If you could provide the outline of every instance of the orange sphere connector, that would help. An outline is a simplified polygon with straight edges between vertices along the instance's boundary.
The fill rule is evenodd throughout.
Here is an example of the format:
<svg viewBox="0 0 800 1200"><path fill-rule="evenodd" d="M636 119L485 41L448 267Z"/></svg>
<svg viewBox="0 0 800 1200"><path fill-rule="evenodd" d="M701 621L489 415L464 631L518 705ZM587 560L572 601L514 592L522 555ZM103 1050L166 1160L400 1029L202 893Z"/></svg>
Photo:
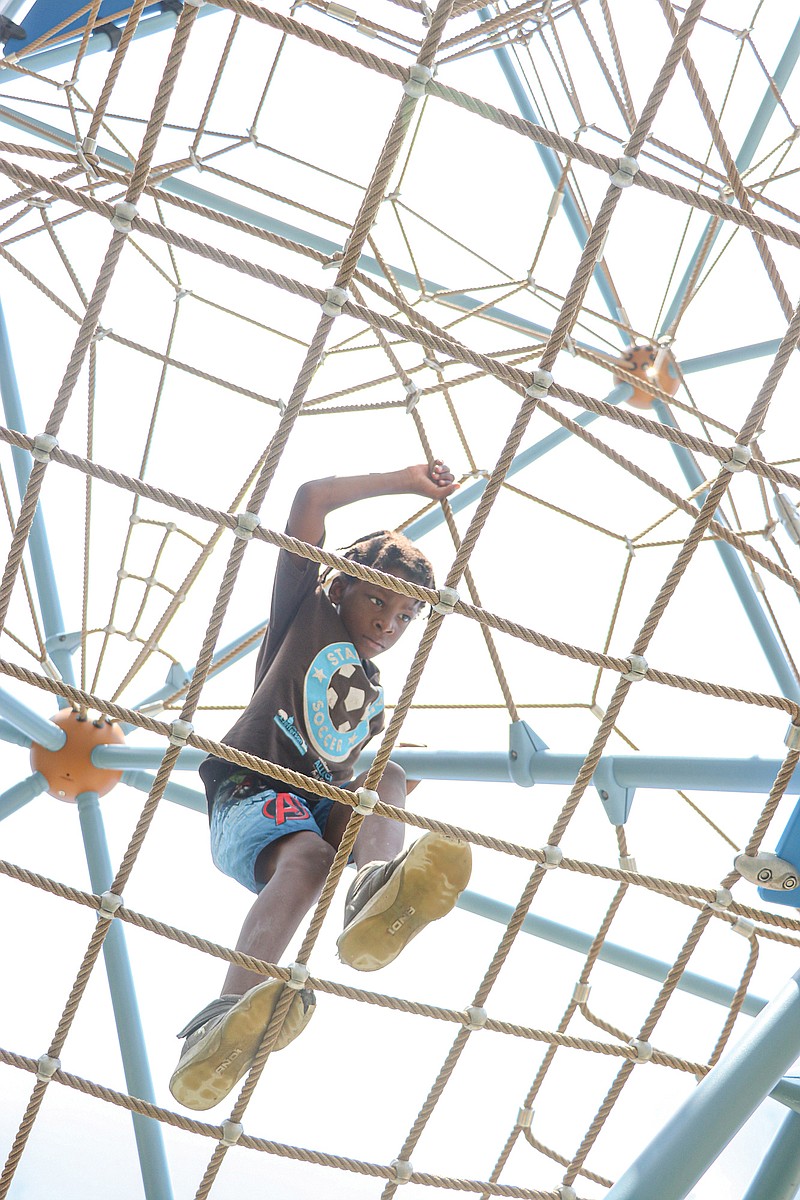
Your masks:
<svg viewBox="0 0 800 1200"><path fill-rule="evenodd" d="M97 720L82 716L70 709L63 709L50 719L66 733L66 742L60 750L50 751L36 743L32 744L30 759L33 770L40 772L48 782L48 793L56 798L73 803L83 792L96 792L100 797L109 792L121 780L122 772L94 766L91 759L92 750L99 745L125 743L124 735L118 724L109 724L105 719Z"/></svg>
<svg viewBox="0 0 800 1200"><path fill-rule="evenodd" d="M615 365L629 373L643 379L670 396L676 395L680 381L671 369L671 357L669 351L656 345L648 344L629 347ZM638 388L633 384L634 392L627 402L636 407L646 409L652 407L655 397L648 392ZM633 381L614 376L614 384L627 383Z"/></svg>

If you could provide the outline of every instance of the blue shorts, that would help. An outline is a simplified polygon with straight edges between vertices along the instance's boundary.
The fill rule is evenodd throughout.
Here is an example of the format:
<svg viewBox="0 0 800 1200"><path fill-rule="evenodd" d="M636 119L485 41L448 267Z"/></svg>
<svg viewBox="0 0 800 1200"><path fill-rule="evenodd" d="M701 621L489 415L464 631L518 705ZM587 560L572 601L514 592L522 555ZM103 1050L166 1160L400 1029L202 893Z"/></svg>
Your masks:
<svg viewBox="0 0 800 1200"><path fill-rule="evenodd" d="M312 800L287 791L278 792L265 784L268 780L246 771L237 771L223 780L214 795L211 819L211 849L213 862L221 871L255 893L259 893L264 885L256 881L254 872L257 859L265 848L282 837L300 831L309 831L323 837L334 800L323 797Z"/></svg>

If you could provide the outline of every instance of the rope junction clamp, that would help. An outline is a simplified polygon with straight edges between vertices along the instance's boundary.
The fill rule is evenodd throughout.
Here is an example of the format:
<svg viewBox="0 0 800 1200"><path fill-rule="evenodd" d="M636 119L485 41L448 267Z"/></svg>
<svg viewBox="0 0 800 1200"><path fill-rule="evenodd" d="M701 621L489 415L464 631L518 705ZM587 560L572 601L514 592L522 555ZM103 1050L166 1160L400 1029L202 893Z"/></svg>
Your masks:
<svg viewBox="0 0 800 1200"><path fill-rule="evenodd" d="M724 911L732 904L733 900L732 894L728 888L721 888L716 890L715 895L715 899L709 906L715 911Z"/></svg>
<svg viewBox="0 0 800 1200"><path fill-rule="evenodd" d="M631 186L637 173L639 172L640 167L637 159L629 156L622 156L617 161L617 170L609 176L611 184L621 189Z"/></svg>
<svg viewBox="0 0 800 1200"><path fill-rule="evenodd" d="M553 382L553 375L548 371L540 368L533 371L531 376L532 382L525 390L525 395L534 399L542 399L547 397Z"/></svg>
<svg viewBox="0 0 800 1200"><path fill-rule="evenodd" d="M740 443L735 443L731 448L731 455L730 459L722 464L722 469L732 472L739 472L745 470L751 462L753 455L751 447Z"/></svg>
<svg viewBox="0 0 800 1200"><path fill-rule="evenodd" d="M221 1144L227 1146L231 1146L236 1144L242 1135L243 1131L243 1124L226 1119L221 1124L222 1137L220 1139Z"/></svg>
<svg viewBox="0 0 800 1200"><path fill-rule="evenodd" d="M638 682L645 678L648 670L648 665L645 659L639 655L630 655L627 659L629 670L622 673L622 678L634 682Z"/></svg>
<svg viewBox="0 0 800 1200"><path fill-rule="evenodd" d="M61 1069L61 1064L60 1059L44 1054L37 1060L37 1068L36 1076L37 1080L45 1083L49 1082L56 1071Z"/></svg>
<svg viewBox="0 0 800 1200"><path fill-rule="evenodd" d="M395 1181L399 1184L405 1184L410 1182L413 1171L411 1161L396 1159L390 1164L395 1173Z"/></svg>
<svg viewBox="0 0 800 1200"><path fill-rule="evenodd" d="M329 316L334 317L340 316L344 305L351 299L348 293L344 288L334 286L326 290L326 300L321 306L324 313Z"/></svg>
<svg viewBox="0 0 800 1200"><path fill-rule="evenodd" d="M184 7L192 7L198 9L203 8L207 0L184 0Z"/></svg>
<svg viewBox="0 0 800 1200"><path fill-rule="evenodd" d="M408 80L404 83L403 88L404 93L414 99L418 99L426 94L427 86L433 77L433 70L420 64L416 63L410 67Z"/></svg>
<svg viewBox="0 0 800 1200"><path fill-rule="evenodd" d="M633 856L625 855L621 855L619 859L620 870L636 873L638 869L637 867L636 860Z"/></svg>
<svg viewBox="0 0 800 1200"><path fill-rule="evenodd" d="M560 1185L557 1190L558 1192L559 1200L577 1200L577 1193L575 1189L568 1185Z"/></svg>
<svg viewBox="0 0 800 1200"><path fill-rule="evenodd" d="M740 917L731 925L732 931L737 933L749 940L754 938L755 934L755 924L746 918Z"/></svg>
<svg viewBox="0 0 800 1200"><path fill-rule="evenodd" d="M117 231L127 234L131 232L133 219L137 216L138 211L135 205L127 201L121 201L114 205L113 216L110 218L113 228Z"/></svg>
<svg viewBox="0 0 800 1200"><path fill-rule="evenodd" d="M516 1126L523 1129L531 1128L534 1112L533 1108L521 1107L518 1112Z"/></svg>
<svg viewBox="0 0 800 1200"><path fill-rule="evenodd" d="M421 392L419 388L412 380L404 385L407 396L406 405L406 411L409 415L414 411L421 397Z"/></svg>
<svg viewBox="0 0 800 1200"><path fill-rule="evenodd" d="M637 1039L630 1039L629 1044L636 1052L636 1062L646 1062L651 1060L653 1052L652 1046L648 1041Z"/></svg>
<svg viewBox="0 0 800 1200"><path fill-rule="evenodd" d="M110 891L105 891L100 897L100 904L97 916L98 920L111 920L123 903L123 897Z"/></svg>
<svg viewBox="0 0 800 1200"><path fill-rule="evenodd" d="M790 723L784 739L785 745L791 750L800 750L800 725Z"/></svg>
<svg viewBox="0 0 800 1200"><path fill-rule="evenodd" d="M289 963L290 978L285 981L285 986L293 990L299 991L304 989L307 983L310 973L308 965L298 962Z"/></svg>
<svg viewBox="0 0 800 1200"><path fill-rule="evenodd" d="M455 607L458 603L460 598L456 589L448 587L444 587L438 590L439 601L432 606L433 611L446 615L450 615L454 612Z"/></svg>
<svg viewBox="0 0 800 1200"><path fill-rule="evenodd" d="M248 511L236 514L236 527L233 532L235 537L241 540L247 540L251 538L254 530L260 526L260 519L258 514Z"/></svg>
<svg viewBox="0 0 800 1200"><path fill-rule="evenodd" d="M58 441L54 436L46 433L42 433L35 436L33 440L33 446L31 450L32 457L39 462L48 463L51 458L52 451L58 447Z"/></svg>
<svg viewBox="0 0 800 1200"><path fill-rule="evenodd" d="M560 847L547 844L541 849L544 856L544 861L539 864L543 869L547 870L554 869L560 866L563 858L563 853Z"/></svg>
<svg viewBox="0 0 800 1200"><path fill-rule="evenodd" d="M336 0L331 0L324 6L327 14L350 25L357 26L359 22L359 18L356 11L336 2Z"/></svg>
<svg viewBox="0 0 800 1200"><path fill-rule="evenodd" d="M194 726L190 722L180 719L175 719L170 724L170 730L169 741L172 745L180 747L186 747L189 736L194 732Z"/></svg>
<svg viewBox="0 0 800 1200"><path fill-rule="evenodd" d="M465 1011L468 1020L464 1021L464 1026L467 1030L476 1031L484 1028L488 1019L488 1015L485 1008L473 1006L469 1006Z"/></svg>
<svg viewBox="0 0 800 1200"><path fill-rule="evenodd" d="M380 798L378 792L361 787L355 793L359 799L359 803L354 808L354 812L364 815L370 815L373 811Z"/></svg>
<svg viewBox="0 0 800 1200"><path fill-rule="evenodd" d="M585 1003L588 1001L591 990L591 985L587 983L577 983L574 988L573 997L574 1002L580 1005Z"/></svg>

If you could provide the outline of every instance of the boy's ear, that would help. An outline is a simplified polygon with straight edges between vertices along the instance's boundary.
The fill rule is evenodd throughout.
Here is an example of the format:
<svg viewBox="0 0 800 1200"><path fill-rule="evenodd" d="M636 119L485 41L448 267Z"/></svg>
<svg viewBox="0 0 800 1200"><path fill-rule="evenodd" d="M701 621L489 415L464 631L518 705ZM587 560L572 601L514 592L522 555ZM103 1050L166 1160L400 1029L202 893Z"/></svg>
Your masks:
<svg viewBox="0 0 800 1200"><path fill-rule="evenodd" d="M341 601L346 581L346 577L341 574L336 574L332 580L328 589L328 594L329 598L334 605L338 605Z"/></svg>

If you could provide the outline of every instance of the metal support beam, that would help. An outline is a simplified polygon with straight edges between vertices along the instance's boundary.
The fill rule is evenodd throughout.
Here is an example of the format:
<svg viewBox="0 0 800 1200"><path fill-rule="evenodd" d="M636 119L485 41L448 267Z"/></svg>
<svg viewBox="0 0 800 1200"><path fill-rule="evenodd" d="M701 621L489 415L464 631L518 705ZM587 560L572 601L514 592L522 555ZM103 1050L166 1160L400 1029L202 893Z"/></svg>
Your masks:
<svg viewBox="0 0 800 1200"><path fill-rule="evenodd" d="M52 722L43 718L0 687L0 712L14 726L25 734L29 735L32 740L46 749L52 751L60 750L66 742L66 733Z"/></svg>
<svg viewBox="0 0 800 1200"><path fill-rule="evenodd" d="M113 920L103 945L103 949L128 1090L131 1095L151 1103L156 1103L132 975L122 925ZM160 1124L155 1120L133 1112L132 1117L140 1162L146 1200L172 1200L172 1191ZM99 895L108 890L114 878L97 794L87 791L76 798L93 892Z"/></svg>
<svg viewBox="0 0 800 1200"><path fill-rule="evenodd" d="M775 1086L800 1053L800 975L799 971L773 1001L769 1003L743 1037L700 1083L681 1108L643 1151L607 1194L609 1200L683 1200L740 1128Z"/></svg>
<svg viewBox="0 0 800 1200"><path fill-rule="evenodd" d="M48 639L63 634L64 625L42 510L39 503L29 532L28 544L45 634ZM0 302L0 392L7 426L19 432L27 433L4 312ZM29 453L12 447L12 457L20 496L24 497L31 469L31 459ZM51 657L65 682L71 685L75 682L70 655L67 651L59 650L56 644L51 650ZM64 706L66 702L60 699L59 706Z"/></svg>
<svg viewBox="0 0 800 1200"><path fill-rule="evenodd" d="M205 794L172 782L168 782L163 793L165 798L181 806L206 814L208 810ZM144 793L149 793L155 782L155 776L150 775L146 772L137 770L125 770L122 775L122 782Z"/></svg>
<svg viewBox="0 0 800 1200"><path fill-rule="evenodd" d="M29 802L48 790L49 785L43 774L35 772L11 787L0 795L0 820L4 819L20 809Z"/></svg>
<svg viewBox="0 0 800 1200"><path fill-rule="evenodd" d="M742 1200L795 1200L800 1190L800 1116L794 1111L787 1114L778 1132L766 1153L745 1195Z"/></svg>

